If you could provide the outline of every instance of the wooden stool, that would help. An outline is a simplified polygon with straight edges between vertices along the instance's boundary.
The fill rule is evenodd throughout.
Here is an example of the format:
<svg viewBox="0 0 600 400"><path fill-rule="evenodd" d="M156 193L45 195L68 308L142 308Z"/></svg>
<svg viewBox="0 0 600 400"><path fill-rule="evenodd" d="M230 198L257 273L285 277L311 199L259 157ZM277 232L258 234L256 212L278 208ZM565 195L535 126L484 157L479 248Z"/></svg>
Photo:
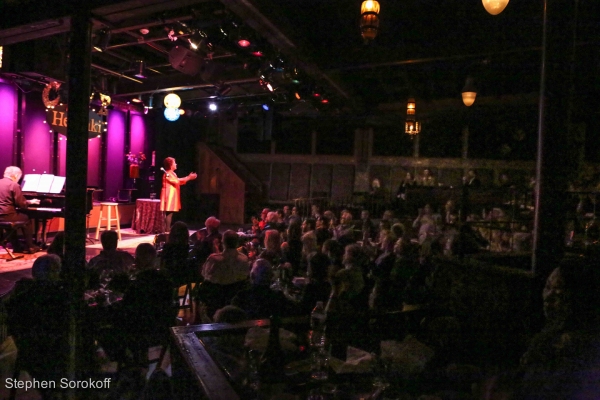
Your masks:
<svg viewBox="0 0 600 400"><path fill-rule="evenodd" d="M110 230L113 221L116 222L116 230L118 234L118 239L121 240L120 223L120 218L118 208L118 203L114 202L100 202L100 209L98 221L96 231L95 239L98 241L101 227L103 212L105 208L107 209L106 228L108 230ZM114 208L115 218L111 218L111 212Z"/></svg>

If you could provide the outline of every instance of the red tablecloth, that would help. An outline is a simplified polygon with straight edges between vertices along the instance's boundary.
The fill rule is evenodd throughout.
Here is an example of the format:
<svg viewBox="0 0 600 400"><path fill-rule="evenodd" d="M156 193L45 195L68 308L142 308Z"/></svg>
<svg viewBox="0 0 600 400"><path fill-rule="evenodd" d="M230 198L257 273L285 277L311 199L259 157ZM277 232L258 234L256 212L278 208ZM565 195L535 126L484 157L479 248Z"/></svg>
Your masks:
<svg viewBox="0 0 600 400"><path fill-rule="evenodd" d="M148 234L155 233L160 233L164 232L164 217L163 212L160 211L160 199L136 199L136 208L135 215L132 222L132 229L139 233L144 233Z"/></svg>

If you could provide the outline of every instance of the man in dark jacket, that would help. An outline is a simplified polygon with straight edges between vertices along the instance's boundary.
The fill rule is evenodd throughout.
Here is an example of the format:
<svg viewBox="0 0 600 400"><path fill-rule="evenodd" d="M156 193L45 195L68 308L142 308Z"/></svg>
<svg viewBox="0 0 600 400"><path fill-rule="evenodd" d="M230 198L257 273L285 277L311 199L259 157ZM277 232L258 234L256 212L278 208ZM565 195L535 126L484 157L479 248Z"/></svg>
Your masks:
<svg viewBox="0 0 600 400"><path fill-rule="evenodd" d="M27 222L23 229L23 233L26 245L25 253L34 253L39 251L39 247L35 246L32 239L33 235L33 227L31 222L26 214L19 212L19 209L27 209L28 204L39 204L39 200L35 199L30 200L26 200L22 193L20 185L18 183L22 175L21 169L15 166L10 166L5 169L3 178L0 181L0 222ZM13 249L17 249L20 247L15 237L13 241Z"/></svg>

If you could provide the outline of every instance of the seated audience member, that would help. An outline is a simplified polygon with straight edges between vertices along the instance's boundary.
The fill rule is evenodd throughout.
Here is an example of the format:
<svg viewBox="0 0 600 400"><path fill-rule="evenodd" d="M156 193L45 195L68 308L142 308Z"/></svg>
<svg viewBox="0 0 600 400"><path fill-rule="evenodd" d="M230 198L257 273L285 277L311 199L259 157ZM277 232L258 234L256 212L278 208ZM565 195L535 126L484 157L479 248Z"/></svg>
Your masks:
<svg viewBox="0 0 600 400"><path fill-rule="evenodd" d="M316 219L311 217L303 219L302 224L301 223L302 233L304 234L315 231L316 227Z"/></svg>
<svg viewBox="0 0 600 400"><path fill-rule="evenodd" d="M268 318L272 315L286 316L292 314L293 308L289 301L281 291L275 291L270 289L272 277L272 269L271 265L267 260L259 258L254 263L250 272L250 276L251 286L247 289L238 292L232 300L231 304L244 310L250 319L257 319Z"/></svg>
<svg viewBox="0 0 600 400"><path fill-rule="evenodd" d="M63 262L64 262L65 236L64 230L59 232L57 232L47 249L47 254L54 254L59 256Z"/></svg>
<svg viewBox="0 0 600 400"><path fill-rule="evenodd" d="M371 275L374 280L374 285L370 297L369 305L372 310L383 311L388 308L397 309L398 304L391 301L393 294L391 293L391 272L395 263L396 255L393 250L396 238L391 231L381 231L380 253L373 264L371 270Z"/></svg>
<svg viewBox="0 0 600 400"><path fill-rule="evenodd" d="M291 219L287 231L287 241L282 244L282 254L283 256L282 261L285 263L290 263L289 268L291 268L291 274L295 276L298 274L302 260L302 251L303 245L301 240L302 236L300 221L297 219Z"/></svg>
<svg viewBox="0 0 600 400"><path fill-rule="evenodd" d="M205 222L205 227L192 234L191 241L195 244L190 256L195 257L199 263L203 263L207 259L210 254L221 252L222 244L222 235L219 231L220 224L220 220L219 220L213 216L207 218Z"/></svg>
<svg viewBox="0 0 600 400"><path fill-rule="evenodd" d="M345 247L344 255L342 261L345 269L348 270L353 281L352 286L360 292L366 287L365 280L368 273L369 263L369 257L361 246L357 244L353 244Z"/></svg>
<svg viewBox="0 0 600 400"><path fill-rule="evenodd" d="M327 278L328 268L330 264L329 259L325 254L317 253L309 260L307 275L308 280L307 284L303 287L299 297L295 298L286 294L286 297L298 303L298 311L304 315L308 315L319 300L326 304L331 291L331 286Z"/></svg>
<svg viewBox="0 0 600 400"><path fill-rule="evenodd" d="M246 285L250 270L248 257L237 251L238 239L238 234L230 229L223 234L223 244L224 248L223 252L210 255L202 267L202 275L204 279L199 291L199 296L206 304L210 313L211 314L218 309L229 303L233 297L240 289Z"/></svg>
<svg viewBox="0 0 600 400"><path fill-rule="evenodd" d="M416 181L419 186L427 186L431 187L436 186L436 181L435 177L431 173L430 169L426 168L427 169L424 169L422 174L418 177Z"/></svg>
<svg viewBox="0 0 600 400"><path fill-rule="evenodd" d="M328 281L331 282L336 272L344 268L343 261L344 252L344 248L338 241L333 239L328 239L330 240L325 241L322 247L322 253L328 257L330 265L328 268Z"/></svg>
<svg viewBox="0 0 600 400"><path fill-rule="evenodd" d="M463 182L465 186L476 189L481 188L481 182L477 175L476 171L472 169L471 168L468 172L466 177L463 177Z"/></svg>
<svg viewBox="0 0 600 400"><path fill-rule="evenodd" d="M523 378L516 398L550 398L579 399L597 397L600 392L600 382L597 375L600 365L600 338L598 334L600 327L600 296L597 291L599 283L597 265L594 260L566 259L552 273L548 278L542 294L544 315L546 322L541 332L534 337L528 349L521 359L521 368L523 372Z"/></svg>
<svg viewBox="0 0 600 400"><path fill-rule="evenodd" d="M110 353L112 349L119 349L115 357L118 359L123 357L127 349L132 353L136 362L143 362L149 346L157 343L161 338L166 341L169 335L169 328L176 324L177 309L174 305L174 285L168 273L163 270L157 269L157 257L155 248L149 243L143 243L138 245L135 252L136 270L135 280L131 281L124 294L120 306L115 315L114 333L118 340L107 337L103 338L108 342L102 343Z"/></svg>
<svg viewBox="0 0 600 400"><path fill-rule="evenodd" d="M520 367L517 373L507 373L489 382L485 387L487 392L481 397L487 399L503 398L526 399L588 399L597 398L600 388L597 372L600 367L600 357L599 314L600 306L598 290L599 283L597 265L593 259L566 259L549 275L542 293L545 324L541 331L535 335L520 361ZM501 393L506 397L498 397Z"/></svg>
<svg viewBox="0 0 600 400"><path fill-rule="evenodd" d="M355 242L354 231L355 226L352 224L353 218L352 214L347 211L341 214L340 225L336 226L333 232L333 238L340 242L344 247Z"/></svg>
<svg viewBox="0 0 600 400"><path fill-rule="evenodd" d="M310 218L314 219L315 220L319 217L321 216L320 207L317 205L313 204L311 207L311 211Z"/></svg>
<svg viewBox="0 0 600 400"><path fill-rule="evenodd" d="M271 229L265 232L264 245L264 249L258 257L265 259L269 261L273 267L277 267L282 261L283 257L283 253L281 249L281 236L278 230Z"/></svg>
<svg viewBox="0 0 600 400"><path fill-rule="evenodd" d="M260 238L260 242L264 244L265 236L266 232L272 230L279 231L278 215L277 213L273 211L269 211L267 214L266 219L266 223L261 229Z"/></svg>
<svg viewBox="0 0 600 400"><path fill-rule="evenodd" d="M88 271L90 272L89 287L94 288L98 287L101 275L108 275L112 277L121 276L126 276L129 272L134 263L134 257L126 251L117 249L118 241L118 235L116 231L109 230L102 232L100 239L103 249L100 254L90 259L88 266Z"/></svg>
<svg viewBox="0 0 600 400"><path fill-rule="evenodd" d="M188 226L183 221L176 221L171 227L168 240L165 244L160 255L160 267L168 272L173 282L177 287L185 284L191 280L195 280L196 273L197 271L193 261L190 257L189 234Z"/></svg>
<svg viewBox="0 0 600 400"><path fill-rule="evenodd" d="M260 219L258 224L261 231L264 230L265 226L268 224L267 218L268 214L271 210L268 208L264 208L261 213Z"/></svg>
<svg viewBox="0 0 600 400"><path fill-rule="evenodd" d="M301 271L305 273L308 267L308 263L311 257L313 257L319 250L317 246L317 240L316 235L314 231L310 231L303 234L301 239L303 247L302 248L302 259L300 267Z"/></svg>
<svg viewBox="0 0 600 400"><path fill-rule="evenodd" d="M289 205L285 205L283 208L282 217L282 221L285 227L287 227L289 224L290 219L292 216L292 214Z"/></svg>
<svg viewBox="0 0 600 400"><path fill-rule="evenodd" d="M326 306L327 318L327 334L332 346L332 355L345 360L346 350L348 345L363 347L367 329L366 328L368 316L368 294L361 283L349 269L344 269L337 272L332 283L332 290Z"/></svg>
<svg viewBox="0 0 600 400"><path fill-rule="evenodd" d="M248 258L244 255L237 251L238 239L238 234L230 229L223 234L223 252L210 255L202 267L202 275L205 281L222 285L227 285L244 281L248 278L249 272Z"/></svg>
<svg viewBox="0 0 600 400"><path fill-rule="evenodd" d="M326 240L331 239L333 235L329 227L330 222L328 218L324 215L316 218L316 227L315 232L317 239L317 246L320 248Z"/></svg>
<svg viewBox="0 0 600 400"><path fill-rule="evenodd" d="M377 237L377 231L374 224L370 218L370 214L368 210L361 210L361 224L362 238L363 242L369 242Z"/></svg>
<svg viewBox="0 0 600 400"><path fill-rule="evenodd" d="M32 378L41 381L58 381L66 376L70 349L68 338L70 316L68 312L70 300L70 293L59 279L61 267L61 262L59 256L52 254L46 254L37 258L32 267L32 279L20 280L6 303L8 333L12 335L18 350L18 356L22 369L27 371ZM41 389L42 395L49 395L46 390Z"/></svg>

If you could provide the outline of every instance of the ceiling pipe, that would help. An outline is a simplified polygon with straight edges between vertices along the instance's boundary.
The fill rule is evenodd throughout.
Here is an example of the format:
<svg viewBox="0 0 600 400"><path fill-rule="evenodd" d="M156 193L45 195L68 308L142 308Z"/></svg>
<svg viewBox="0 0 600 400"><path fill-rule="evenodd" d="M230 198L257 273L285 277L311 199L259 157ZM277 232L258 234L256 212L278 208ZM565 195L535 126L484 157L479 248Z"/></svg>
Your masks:
<svg viewBox="0 0 600 400"><path fill-rule="evenodd" d="M214 84L205 83L201 84L185 86L181 86L166 88L150 90L140 91L125 93L119 93L118 96L132 96L148 94L168 92L179 91L183 91L195 89L211 88L215 88L218 86ZM259 78L249 78L245 79L241 79L222 82L231 85L240 85L250 83L257 83Z"/></svg>
<svg viewBox="0 0 600 400"><path fill-rule="evenodd" d="M92 68L102 71L109 74L127 79L133 81L137 83L143 84L144 82L140 80L133 78L123 74L98 65L96 64L91 64Z"/></svg>

